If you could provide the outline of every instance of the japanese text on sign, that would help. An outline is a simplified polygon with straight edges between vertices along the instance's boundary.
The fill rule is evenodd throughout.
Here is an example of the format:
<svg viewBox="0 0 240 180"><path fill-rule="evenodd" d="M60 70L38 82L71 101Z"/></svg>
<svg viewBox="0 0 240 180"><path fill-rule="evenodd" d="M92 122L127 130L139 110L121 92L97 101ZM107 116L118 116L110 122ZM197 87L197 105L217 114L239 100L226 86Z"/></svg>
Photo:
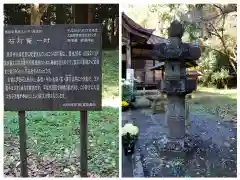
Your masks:
<svg viewBox="0 0 240 180"><path fill-rule="evenodd" d="M101 27L99 24L77 25L72 25L41 26L33 26L29 25L25 26L5 26L4 33L4 74L5 110L27 111L28 110L101 110L101 91L102 87L101 66Z"/></svg>

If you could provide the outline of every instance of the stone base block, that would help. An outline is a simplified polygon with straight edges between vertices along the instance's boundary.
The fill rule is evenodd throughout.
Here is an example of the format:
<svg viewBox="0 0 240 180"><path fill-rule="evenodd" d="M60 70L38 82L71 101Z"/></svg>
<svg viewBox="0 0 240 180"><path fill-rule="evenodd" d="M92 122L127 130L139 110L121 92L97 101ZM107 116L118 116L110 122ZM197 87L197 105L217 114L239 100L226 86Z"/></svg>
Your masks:
<svg viewBox="0 0 240 180"><path fill-rule="evenodd" d="M157 97L150 99L152 98L148 98L151 102L152 100L151 109L152 107L152 112L153 114L164 113L166 110L165 106L166 102L166 98L163 97L163 96L159 96Z"/></svg>
<svg viewBox="0 0 240 180"><path fill-rule="evenodd" d="M166 137L166 141L165 139L163 146L162 144L160 150L161 148L162 153L167 153L169 156L169 153L174 156L185 156L185 154L191 152L197 145L192 139L189 135L187 135L182 139L170 139Z"/></svg>

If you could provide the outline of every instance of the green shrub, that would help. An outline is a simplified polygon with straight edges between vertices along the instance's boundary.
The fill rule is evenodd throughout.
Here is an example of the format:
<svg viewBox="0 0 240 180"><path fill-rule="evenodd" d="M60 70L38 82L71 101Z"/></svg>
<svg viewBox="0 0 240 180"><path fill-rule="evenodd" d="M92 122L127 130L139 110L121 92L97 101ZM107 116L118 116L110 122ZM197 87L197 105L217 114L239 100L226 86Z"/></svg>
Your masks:
<svg viewBox="0 0 240 180"><path fill-rule="evenodd" d="M229 74L228 70L222 69L221 70L221 71L214 72L212 75L212 79L217 88L222 88L226 86L226 82L228 78L228 74Z"/></svg>
<svg viewBox="0 0 240 180"><path fill-rule="evenodd" d="M130 102L132 100L133 96L133 88L134 88L131 83L132 82L130 82L127 80L123 79L122 82L122 101L125 101Z"/></svg>

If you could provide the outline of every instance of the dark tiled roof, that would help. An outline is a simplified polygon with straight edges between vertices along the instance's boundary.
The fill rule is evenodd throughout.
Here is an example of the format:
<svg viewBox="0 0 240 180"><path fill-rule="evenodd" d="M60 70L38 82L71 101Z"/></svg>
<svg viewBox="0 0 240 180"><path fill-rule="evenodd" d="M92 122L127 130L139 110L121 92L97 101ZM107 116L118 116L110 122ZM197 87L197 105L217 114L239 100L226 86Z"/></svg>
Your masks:
<svg viewBox="0 0 240 180"><path fill-rule="evenodd" d="M122 26L129 30L131 29L131 33L138 36L143 36L147 38L148 39L151 35L155 29L148 29L144 28L135 22L123 12L122 13Z"/></svg>
<svg viewBox="0 0 240 180"><path fill-rule="evenodd" d="M139 41L139 43L141 43L143 42L139 40L141 39L135 38L138 37L140 37L145 39L145 43L144 41L143 43L151 44L155 44L162 43L167 41L166 39L152 34L155 30L156 29L150 29L144 28L129 17L123 12L122 13L122 26L128 30L131 33L136 36L134 39Z"/></svg>
<svg viewBox="0 0 240 180"><path fill-rule="evenodd" d="M188 75L193 75L202 76L202 73L196 70L190 70L192 71L187 71Z"/></svg>
<svg viewBox="0 0 240 180"><path fill-rule="evenodd" d="M144 33L148 34L152 34L155 30L156 29L150 29L144 28L140 25L138 24L124 13L123 11L122 13L122 22L124 21L129 25L138 31Z"/></svg>
<svg viewBox="0 0 240 180"><path fill-rule="evenodd" d="M157 36L152 34L149 39L148 38L147 44L153 44L166 43L167 41L167 39Z"/></svg>

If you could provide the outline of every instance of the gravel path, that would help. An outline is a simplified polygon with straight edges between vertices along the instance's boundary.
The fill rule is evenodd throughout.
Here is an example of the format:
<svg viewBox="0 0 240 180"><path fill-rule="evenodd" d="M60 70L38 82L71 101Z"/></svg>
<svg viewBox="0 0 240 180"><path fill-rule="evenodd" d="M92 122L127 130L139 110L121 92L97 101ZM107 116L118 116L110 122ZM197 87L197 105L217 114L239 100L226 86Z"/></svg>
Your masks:
<svg viewBox="0 0 240 180"><path fill-rule="evenodd" d="M123 125L127 122L134 122L139 127L140 131L139 140L136 146L136 152L133 158L141 161L141 163L133 161L132 165L123 166L123 173L133 166L133 172L134 176L139 176L135 174L142 174L146 177L237 177L237 169L236 160L237 162L236 137L237 131L235 125L230 123L222 122L215 117L210 116L210 115L190 113L191 126L189 128L187 132L197 145L196 149L187 155L184 159L173 157L169 154L163 156L161 151L159 148L164 140L166 139L167 129L164 120L164 114L152 115L150 110L143 109L129 112L125 112L122 114L123 120Z"/></svg>

